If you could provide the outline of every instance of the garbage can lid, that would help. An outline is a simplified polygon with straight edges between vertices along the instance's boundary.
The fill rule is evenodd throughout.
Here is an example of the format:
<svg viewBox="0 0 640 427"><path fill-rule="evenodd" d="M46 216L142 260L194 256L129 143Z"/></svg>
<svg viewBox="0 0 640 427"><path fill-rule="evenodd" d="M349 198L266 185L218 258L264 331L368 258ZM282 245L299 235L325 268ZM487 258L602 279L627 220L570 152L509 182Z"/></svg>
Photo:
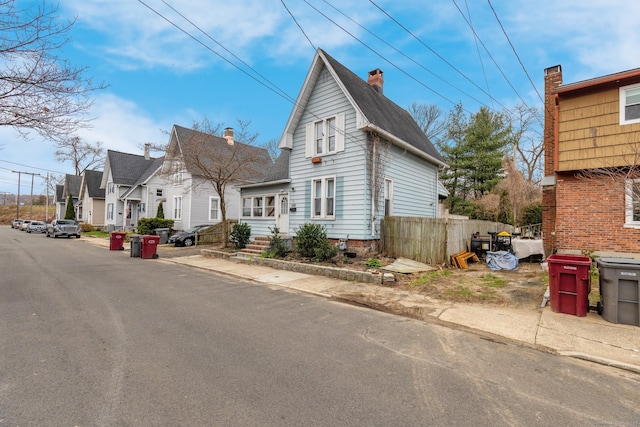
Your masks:
<svg viewBox="0 0 640 427"><path fill-rule="evenodd" d="M631 266L635 266L640 268L640 260L631 258L607 257L603 257L596 260L598 265L608 266L612 266L617 265L625 267Z"/></svg>

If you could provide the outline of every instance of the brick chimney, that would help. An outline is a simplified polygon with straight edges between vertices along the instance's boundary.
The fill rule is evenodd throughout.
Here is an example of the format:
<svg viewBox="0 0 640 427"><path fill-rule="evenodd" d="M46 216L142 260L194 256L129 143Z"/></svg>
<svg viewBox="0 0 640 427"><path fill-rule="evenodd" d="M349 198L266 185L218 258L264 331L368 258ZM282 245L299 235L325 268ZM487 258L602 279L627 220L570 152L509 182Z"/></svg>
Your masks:
<svg viewBox="0 0 640 427"><path fill-rule="evenodd" d="M542 204L543 208L542 217L542 230L544 237L544 245L545 253L548 255L557 250L556 229L556 209L557 205L556 192L556 143L556 113L557 111L555 89L562 85L562 70L560 65L544 69L545 96L544 101L544 175L542 186Z"/></svg>
<svg viewBox="0 0 640 427"><path fill-rule="evenodd" d="M368 84L374 87L378 92L382 94L383 92L383 83L384 85L383 72L378 68L374 70L373 70L368 73Z"/></svg>
<svg viewBox="0 0 640 427"><path fill-rule="evenodd" d="M227 142L228 145L233 146L234 144L234 135L233 128L229 127L225 129L223 137Z"/></svg>
<svg viewBox="0 0 640 427"><path fill-rule="evenodd" d="M151 144L149 143L145 143L144 146L144 156L145 160L150 160L150 148Z"/></svg>

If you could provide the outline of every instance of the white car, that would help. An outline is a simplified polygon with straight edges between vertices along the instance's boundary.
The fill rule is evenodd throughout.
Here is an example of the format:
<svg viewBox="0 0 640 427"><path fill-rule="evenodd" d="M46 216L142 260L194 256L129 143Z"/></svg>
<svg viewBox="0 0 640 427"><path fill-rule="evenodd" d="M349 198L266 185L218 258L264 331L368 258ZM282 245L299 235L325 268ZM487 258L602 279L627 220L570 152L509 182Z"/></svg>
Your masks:
<svg viewBox="0 0 640 427"><path fill-rule="evenodd" d="M46 232L46 223L42 221L31 221L28 226L26 231L29 233L42 233Z"/></svg>
<svg viewBox="0 0 640 427"><path fill-rule="evenodd" d="M46 237L52 237L56 238L61 236L81 238L81 229L79 225L74 220L62 219L56 219L47 225L46 230Z"/></svg>

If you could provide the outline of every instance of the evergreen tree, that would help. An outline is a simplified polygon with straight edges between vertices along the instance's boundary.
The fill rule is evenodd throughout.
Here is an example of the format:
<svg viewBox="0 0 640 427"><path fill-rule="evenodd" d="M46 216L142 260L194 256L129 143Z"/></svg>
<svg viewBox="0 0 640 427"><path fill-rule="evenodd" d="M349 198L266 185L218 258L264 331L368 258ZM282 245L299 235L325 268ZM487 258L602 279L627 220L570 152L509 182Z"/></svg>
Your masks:
<svg viewBox="0 0 640 427"><path fill-rule="evenodd" d="M66 208L65 215L64 219L68 219L75 220L75 213L72 195L73 194L69 193L66 205Z"/></svg>
<svg viewBox="0 0 640 427"><path fill-rule="evenodd" d="M162 201L161 201L158 206L156 217L157 218L163 219L165 218L164 215L163 205Z"/></svg>

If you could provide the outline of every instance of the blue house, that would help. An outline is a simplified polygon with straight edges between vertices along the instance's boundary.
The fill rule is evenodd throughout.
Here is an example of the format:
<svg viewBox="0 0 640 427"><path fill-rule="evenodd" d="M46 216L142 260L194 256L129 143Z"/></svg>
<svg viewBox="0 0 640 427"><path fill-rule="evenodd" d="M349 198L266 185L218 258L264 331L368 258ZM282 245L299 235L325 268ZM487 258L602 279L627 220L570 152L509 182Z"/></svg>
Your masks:
<svg viewBox="0 0 640 427"><path fill-rule="evenodd" d="M279 143L281 153L264 182L241 186L242 202L240 220L250 225L253 237L270 235L269 227L277 227L282 235L294 236L299 225L310 222L325 225L329 239L349 239L349 247L374 248L380 236L380 222L384 215L438 217L438 167L445 165L444 160L408 112L383 95L383 73L379 68L369 72L365 82L325 52L318 49Z"/></svg>

